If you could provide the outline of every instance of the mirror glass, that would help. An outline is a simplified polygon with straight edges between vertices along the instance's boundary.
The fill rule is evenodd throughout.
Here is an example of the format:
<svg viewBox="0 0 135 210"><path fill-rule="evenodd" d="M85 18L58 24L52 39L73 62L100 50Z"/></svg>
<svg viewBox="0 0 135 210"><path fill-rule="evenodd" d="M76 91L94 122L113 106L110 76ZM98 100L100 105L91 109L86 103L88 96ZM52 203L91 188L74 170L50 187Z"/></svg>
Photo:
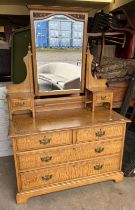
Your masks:
<svg viewBox="0 0 135 210"><path fill-rule="evenodd" d="M84 21L79 21L75 19L62 14L58 15L59 14L51 15L46 18L45 15L39 13L38 17L34 17L34 22L36 53L37 77L39 92L48 91L58 91L77 90L81 90L81 80L82 58L83 36L84 25Z"/></svg>

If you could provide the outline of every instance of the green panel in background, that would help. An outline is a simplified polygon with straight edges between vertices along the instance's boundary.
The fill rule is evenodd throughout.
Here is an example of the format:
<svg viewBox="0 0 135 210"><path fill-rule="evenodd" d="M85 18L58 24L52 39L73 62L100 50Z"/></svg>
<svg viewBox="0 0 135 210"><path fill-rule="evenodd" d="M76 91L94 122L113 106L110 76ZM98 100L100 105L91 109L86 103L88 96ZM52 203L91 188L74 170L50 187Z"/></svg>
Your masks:
<svg viewBox="0 0 135 210"><path fill-rule="evenodd" d="M12 43L11 60L11 69L12 79L13 83L17 84L23 81L25 81L24 80L26 76L26 67L24 62L23 61L24 56L26 55L28 51L28 46L30 42L31 44L31 32L29 27L25 27L17 30L13 33L12 39Z"/></svg>

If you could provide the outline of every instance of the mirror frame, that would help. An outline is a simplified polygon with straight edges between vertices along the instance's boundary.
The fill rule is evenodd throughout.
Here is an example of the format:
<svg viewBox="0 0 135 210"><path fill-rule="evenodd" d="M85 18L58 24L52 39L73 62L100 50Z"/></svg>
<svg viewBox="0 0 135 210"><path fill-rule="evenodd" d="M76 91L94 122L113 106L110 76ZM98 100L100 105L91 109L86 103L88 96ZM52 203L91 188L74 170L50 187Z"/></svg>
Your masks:
<svg viewBox="0 0 135 210"><path fill-rule="evenodd" d="M30 10L31 31L32 43L32 49L33 61L33 65L34 73L33 71L34 77L34 88L35 96L41 96L58 95L77 94L84 93L85 83L85 71L86 57L87 39L87 31L88 15L89 9L70 7L71 8L67 7L49 7L41 5L40 6L32 5L34 6L29 5L28 7ZM42 12L48 13L49 16L50 12L52 16L55 15L64 15L73 19L73 16L71 15L80 15L80 17L83 16L83 19L80 19L80 20L84 22L83 37L82 57L82 61L81 78L81 87L79 91L79 89L75 90L72 89L66 90L43 91L39 91L38 84L37 71L36 52L35 36L34 19L34 12L39 13L44 13ZM79 20L79 18L75 18L76 20L78 19Z"/></svg>

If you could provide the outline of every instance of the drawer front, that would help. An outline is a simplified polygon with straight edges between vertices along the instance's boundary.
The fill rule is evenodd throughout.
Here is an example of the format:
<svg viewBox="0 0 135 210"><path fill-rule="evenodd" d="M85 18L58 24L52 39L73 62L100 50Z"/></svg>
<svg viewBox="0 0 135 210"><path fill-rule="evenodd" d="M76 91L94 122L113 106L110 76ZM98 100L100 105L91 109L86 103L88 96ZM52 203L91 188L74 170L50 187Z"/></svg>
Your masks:
<svg viewBox="0 0 135 210"><path fill-rule="evenodd" d="M45 149L44 151L32 152L27 152L27 154L21 154L17 156L17 158L19 170L26 170L35 169L48 166L55 164L65 163L87 159L88 159L105 155L120 153L121 151L122 145L122 141L120 140L115 140L117 141L100 142L83 144L71 147L62 147L59 149L54 149L56 148L50 149Z"/></svg>
<svg viewBox="0 0 135 210"><path fill-rule="evenodd" d="M100 94L95 94L95 96L94 100L98 103L109 102L111 100L112 96L112 94L110 93L101 93L103 94L98 93Z"/></svg>
<svg viewBox="0 0 135 210"><path fill-rule="evenodd" d="M101 126L86 128L77 130L77 142L84 142L88 141L101 140L111 138L122 137L124 133L124 124L118 124L114 125Z"/></svg>
<svg viewBox="0 0 135 210"><path fill-rule="evenodd" d="M103 158L99 158L95 160L85 162L87 161L66 165L64 166L51 168L43 170L39 170L30 172L20 173L21 189L22 190L27 190L44 186L48 186L47 185L61 182L78 178L86 177L105 173L119 170L120 166L120 158L117 156L109 156L111 157Z"/></svg>
<svg viewBox="0 0 135 210"><path fill-rule="evenodd" d="M16 109L14 110L18 109L21 110L19 109L30 108L31 106L31 100L29 99L13 99L12 102L12 109Z"/></svg>
<svg viewBox="0 0 135 210"><path fill-rule="evenodd" d="M59 145L70 144L72 143L72 131L63 131L61 132L48 133L37 135L24 137L20 137L16 139L17 149L19 151L24 151L34 149L45 148Z"/></svg>

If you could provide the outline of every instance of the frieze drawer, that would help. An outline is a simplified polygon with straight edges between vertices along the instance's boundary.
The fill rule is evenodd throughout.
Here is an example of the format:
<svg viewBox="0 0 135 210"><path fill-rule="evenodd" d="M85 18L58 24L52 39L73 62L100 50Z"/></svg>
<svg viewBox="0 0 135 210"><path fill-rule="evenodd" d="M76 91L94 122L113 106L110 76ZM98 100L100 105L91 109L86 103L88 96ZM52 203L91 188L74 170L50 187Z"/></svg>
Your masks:
<svg viewBox="0 0 135 210"><path fill-rule="evenodd" d="M25 151L35 149L51 147L59 145L64 145L73 143L72 142L72 131L63 131L59 132L54 132L46 133L38 135L28 136L23 137L19 137L16 139L17 149L19 151Z"/></svg>
<svg viewBox="0 0 135 210"><path fill-rule="evenodd" d="M88 141L101 140L110 138L123 137L124 133L124 124L116 124L118 125L113 125L99 126L87 128L77 130L77 142L84 142Z"/></svg>
<svg viewBox="0 0 135 210"><path fill-rule="evenodd" d="M114 171L118 171L120 168L120 160L119 156L109 156L105 158L97 158L96 160L86 161L71 164L58 167L53 167L51 168L34 171L22 173L20 173L21 189L21 190L25 191L26 190L47 186L50 184L58 183L61 182L74 179L85 177L102 174L105 173Z"/></svg>
<svg viewBox="0 0 135 210"><path fill-rule="evenodd" d="M120 140L112 141L108 141L92 143L86 143L74 146L69 146L58 148L54 148L42 150L35 152L35 151L24 153L17 155L17 159L18 165L19 170L29 170L34 169L41 168L55 164L67 163L69 162L76 161L93 158L105 155L120 153L122 148L122 143L121 138Z"/></svg>

